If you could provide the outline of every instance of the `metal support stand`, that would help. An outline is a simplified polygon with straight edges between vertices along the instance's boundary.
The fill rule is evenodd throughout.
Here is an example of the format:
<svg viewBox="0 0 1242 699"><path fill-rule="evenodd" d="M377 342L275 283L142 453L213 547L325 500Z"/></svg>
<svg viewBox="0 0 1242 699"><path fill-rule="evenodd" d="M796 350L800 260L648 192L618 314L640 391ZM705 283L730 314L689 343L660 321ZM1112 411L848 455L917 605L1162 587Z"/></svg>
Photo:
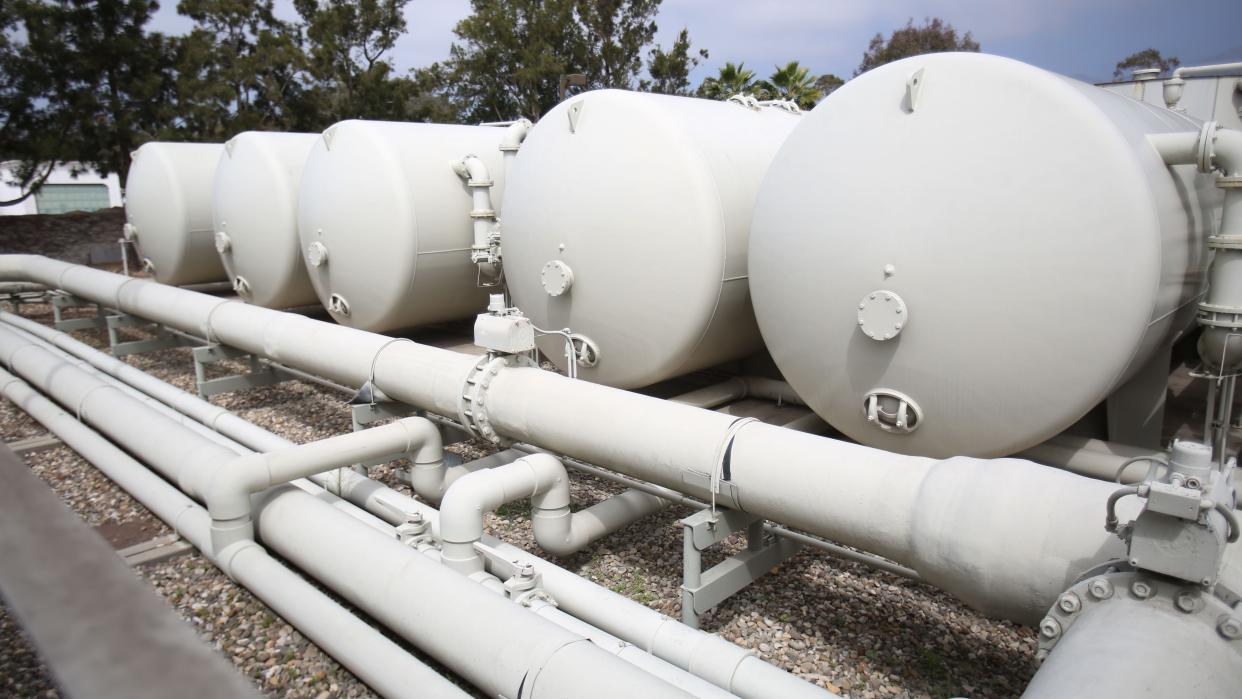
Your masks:
<svg viewBox="0 0 1242 699"><path fill-rule="evenodd" d="M684 531L684 546L682 598L682 621L688 626L698 629L700 616L772 570L799 551L802 545L785 538L766 536L763 519L741 511L723 509L717 511L715 520L710 510L703 510L681 520ZM702 568L702 552L724 540L734 533L745 530L747 538L747 549L732 555L705 571Z"/></svg>
<svg viewBox="0 0 1242 699"><path fill-rule="evenodd" d="M127 314L107 315L106 320L110 349L113 356L121 357L133 354L150 352L187 345L188 341L181 337L170 333L162 324L154 323ZM120 328L141 326L150 325L155 329L155 337L147 340L126 341L122 340L118 331Z"/></svg>
<svg viewBox="0 0 1242 699"><path fill-rule="evenodd" d="M213 395L280 383L295 378L261 362L259 358L245 351L219 344L210 344L205 346L195 347L193 351L197 387L199 396L205 399ZM237 358L248 357L250 369L247 373L213 379L206 379L206 365Z"/></svg>
<svg viewBox="0 0 1242 699"><path fill-rule="evenodd" d="M53 294L50 299L53 312L55 329L64 332L105 327L107 322L105 309L98 304L67 294ZM63 309L73 307L89 307L93 305L96 309L96 315L91 317L68 319L63 319Z"/></svg>

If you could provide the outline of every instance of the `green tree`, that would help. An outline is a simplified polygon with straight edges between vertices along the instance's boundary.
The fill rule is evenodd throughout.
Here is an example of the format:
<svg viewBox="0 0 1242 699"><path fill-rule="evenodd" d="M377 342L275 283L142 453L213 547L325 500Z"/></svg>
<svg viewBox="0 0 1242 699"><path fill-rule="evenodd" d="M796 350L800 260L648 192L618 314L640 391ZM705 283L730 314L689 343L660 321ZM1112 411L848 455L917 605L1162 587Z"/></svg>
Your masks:
<svg viewBox="0 0 1242 699"><path fill-rule="evenodd" d="M783 66L776 66L774 72L767 80L760 83L766 99L788 100L805 109L810 109L823 97L817 85L817 77L811 74L808 68L802 66L796 61L792 61Z"/></svg>
<svg viewBox="0 0 1242 699"><path fill-rule="evenodd" d="M1160 52L1153 48L1149 48L1130 55L1116 64L1113 76L1116 80L1122 78L1126 73L1135 69L1150 68L1158 68L1163 72L1168 72L1179 67L1181 63L1179 58L1172 56L1165 57Z"/></svg>
<svg viewBox="0 0 1242 699"><path fill-rule="evenodd" d="M167 69L173 58L169 43L162 35L144 30L158 4L151 0L99 0L91 3L78 0L18 0L8 5L10 30L3 57L5 68L2 86L5 124L0 128L0 154L22 162L18 176L31 184L52 162L78 162L81 168L127 176L131 152L152 137L171 119L172 73Z"/></svg>
<svg viewBox="0 0 1242 699"><path fill-rule="evenodd" d="M878 32L872 39L854 76L881 65L904 58L929 53L963 51L976 52L980 51L980 45L969 31L960 36L952 25L938 18L925 19L923 25L915 26L912 17L905 27L895 30L887 40Z"/></svg>
<svg viewBox="0 0 1242 699"><path fill-rule="evenodd" d="M651 79L640 82L642 89L652 92L677 95L690 95L690 72L709 56L709 52L705 49L692 50L688 29L683 28L667 53L661 46L653 47L649 53L648 72Z"/></svg>
<svg viewBox="0 0 1242 699"><path fill-rule="evenodd" d="M710 76L704 79L697 90L698 95L705 98L723 100L737 94L749 93L756 90L756 75L754 71L745 68L743 63L734 64L727 61L723 66L719 68L717 76Z"/></svg>
<svg viewBox="0 0 1242 699"><path fill-rule="evenodd" d="M416 103L416 81L406 77L393 75L393 67L386 57L407 28L403 10L410 0L294 0L294 6L303 20L311 81L308 98L316 107L315 113L306 118L321 128L336 121L349 118L415 120L424 115L411 113L411 106Z"/></svg>
<svg viewBox="0 0 1242 699"><path fill-rule="evenodd" d="M820 91L822 96L825 97L829 95L844 84L844 80L838 76L829 73L821 75L816 79L815 84L816 88Z"/></svg>
<svg viewBox="0 0 1242 699"><path fill-rule="evenodd" d="M298 29L275 18L272 0L180 0L177 12L194 20L196 28L177 42L177 116L171 130L176 137L200 140L223 140L241 131L254 129L298 130L306 126L305 74L307 60L299 44Z"/></svg>
<svg viewBox="0 0 1242 699"><path fill-rule="evenodd" d="M586 74L589 89L604 87L634 88L643 67L644 50L652 43L656 29L654 18L661 0L471 0L472 12L453 29L458 38L444 67L446 81L444 87L468 121L504 120L520 116L537 118L557 103L559 79L564 74Z"/></svg>

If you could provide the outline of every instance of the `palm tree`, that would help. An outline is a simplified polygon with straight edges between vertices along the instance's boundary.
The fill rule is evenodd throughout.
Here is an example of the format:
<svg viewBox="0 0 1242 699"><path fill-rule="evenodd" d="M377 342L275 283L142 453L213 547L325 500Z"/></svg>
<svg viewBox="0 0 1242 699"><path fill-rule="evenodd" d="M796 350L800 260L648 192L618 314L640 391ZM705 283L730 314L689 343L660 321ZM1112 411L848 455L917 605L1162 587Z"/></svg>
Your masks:
<svg viewBox="0 0 1242 699"><path fill-rule="evenodd" d="M776 66L775 71L767 80L760 83L767 99L779 99L793 102L803 109L812 108L823 95L817 84L817 77L810 74L809 69L801 66L797 61L791 61L783 67Z"/></svg>
<svg viewBox="0 0 1242 699"><path fill-rule="evenodd" d="M744 68L744 63L735 64L728 62L720 68L717 76L705 78L698 90L699 95L706 98L724 100L734 95L753 91L756 87L754 71Z"/></svg>

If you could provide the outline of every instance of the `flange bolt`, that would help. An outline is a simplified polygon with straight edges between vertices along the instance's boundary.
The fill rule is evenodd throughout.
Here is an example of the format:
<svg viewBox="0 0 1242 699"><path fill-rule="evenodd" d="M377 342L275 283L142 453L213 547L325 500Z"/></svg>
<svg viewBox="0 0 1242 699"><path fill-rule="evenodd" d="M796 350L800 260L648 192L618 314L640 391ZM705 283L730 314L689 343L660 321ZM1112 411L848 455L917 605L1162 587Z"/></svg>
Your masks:
<svg viewBox="0 0 1242 699"><path fill-rule="evenodd" d="M1060 636L1062 629L1060 623L1055 619L1051 617L1045 617L1040 623L1039 627L1041 636L1050 639L1054 639Z"/></svg>
<svg viewBox="0 0 1242 699"><path fill-rule="evenodd" d="M1218 628L1219 633L1227 639L1234 640L1242 638L1242 622L1235 618L1231 617L1227 617L1219 623Z"/></svg>
<svg viewBox="0 0 1242 699"><path fill-rule="evenodd" d="M1097 600L1103 600L1111 598L1114 593L1114 588L1110 581L1103 579L1097 579L1090 582L1088 586L1089 593Z"/></svg>
<svg viewBox="0 0 1242 699"><path fill-rule="evenodd" d="M1197 610L1199 601L1197 596L1187 591L1183 591L1177 595L1175 602L1176 607L1181 611L1187 613L1192 613Z"/></svg>
<svg viewBox="0 0 1242 699"><path fill-rule="evenodd" d="M1058 607L1064 612L1068 614L1073 614L1078 612L1081 608L1081 600L1074 592L1067 592L1060 596L1058 600Z"/></svg>
<svg viewBox="0 0 1242 699"><path fill-rule="evenodd" d="M1130 587L1131 592L1135 598L1142 600L1148 599L1155 594L1154 586L1142 580L1135 580Z"/></svg>

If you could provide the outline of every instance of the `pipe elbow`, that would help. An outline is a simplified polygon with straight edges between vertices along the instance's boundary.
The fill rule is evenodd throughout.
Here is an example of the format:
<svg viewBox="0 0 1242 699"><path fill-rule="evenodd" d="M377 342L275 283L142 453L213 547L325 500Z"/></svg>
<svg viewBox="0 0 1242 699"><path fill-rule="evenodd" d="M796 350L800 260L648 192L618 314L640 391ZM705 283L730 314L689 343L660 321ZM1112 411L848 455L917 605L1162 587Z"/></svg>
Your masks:
<svg viewBox="0 0 1242 699"><path fill-rule="evenodd" d="M403 418L399 423L406 432L409 456L414 465L442 463L443 459L443 440L438 427L428 419L421 417Z"/></svg>
<svg viewBox="0 0 1242 699"><path fill-rule="evenodd" d="M592 542L586 537L581 535L581 528L574 528L574 516L567 507L554 510L534 509L531 514L533 535L536 543L542 550L554 556L562 558L573 555Z"/></svg>
<svg viewBox="0 0 1242 699"><path fill-rule="evenodd" d="M464 157L459 161L453 163L454 170L461 178L466 180L467 187L489 187L493 184L486 164L477 156L472 154Z"/></svg>
<svg viewBox="0 0 1242 699"><path fill-rule="evenodd" d="M528 119L522 118L509 125L502 136L499 146L499 150L503 153L509 153L517 151L527 136L532 126L532 122Z"/></svg>
<svg viewBox="0 0 1242 699"><path fill-rule="evenodd" d="M464 475L453 483L452 487L447 489L440 504L440 536L443 541L449 543L472 543L482 537L484 514L504 503L503 489L499 488L491 477L491 471L480 471Z"/></svg>
<svg viewBox="0 0 1242 699"><path fill-rule="evenodd" d="M567 512L570 504L570 495L568 474L560 460L550 454L539 453L526 456L514 463L525 463L534 474L534 493L532 497L532 508L538 510L558 510L564 508Z"/></svg>
<svg viewBox="0 0 1242 699"><path fill-rule="evenodd" d="M204 474L195 478L196 489L204 501L213 520L233 520L249 518L251 511L251 495L268 487L271 481L266 456L261 453L233 459L212 469L196 469L196 473Z"/></svg>

